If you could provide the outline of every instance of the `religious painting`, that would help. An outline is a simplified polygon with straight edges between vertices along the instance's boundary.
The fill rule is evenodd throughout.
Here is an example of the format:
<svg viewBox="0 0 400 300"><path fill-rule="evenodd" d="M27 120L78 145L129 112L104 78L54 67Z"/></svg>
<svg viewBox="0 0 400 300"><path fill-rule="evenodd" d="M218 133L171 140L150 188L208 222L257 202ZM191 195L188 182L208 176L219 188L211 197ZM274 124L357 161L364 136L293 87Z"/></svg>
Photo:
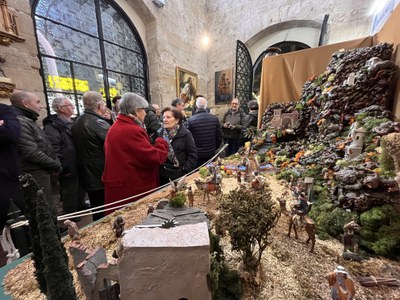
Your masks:
<svg viewBox="0 0 400 300"><path fill-rule="evenodd" d="M176 85L177 97L181 98L185 103L185 108L190 108L194 107L196 94L197 93L198 81L197 74L186 70L176 66Z"/></svg>
<svg viewBox="0 0 400 300"><path fill-rule="evenodd" d="M229 68L231 69L226 69L221 71L215 72L215 103L218 104L229 103L233 98L233 68Z"/></svg>

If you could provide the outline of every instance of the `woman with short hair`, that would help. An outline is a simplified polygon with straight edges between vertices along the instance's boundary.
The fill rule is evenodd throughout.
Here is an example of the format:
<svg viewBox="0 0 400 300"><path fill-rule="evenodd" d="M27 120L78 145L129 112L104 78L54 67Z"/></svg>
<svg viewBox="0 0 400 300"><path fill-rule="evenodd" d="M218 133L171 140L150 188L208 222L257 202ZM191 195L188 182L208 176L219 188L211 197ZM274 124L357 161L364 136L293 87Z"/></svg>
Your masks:
<svg viewBox="0 0 400 300"><path fill-rule="evenodd" d="M146 131L144 124L145 110L149 104L144 98L137 94L133 93L125 93L122 97L120 103L120 112L115 123L110 129L107 135L104 148L105 154L105 168L102 178L105 188L105 202L106 204L142 193L158 187L159 183L159 168L165 161L168 155L168 144L163 138L156 138L154 145L152 145ZM123 202L126 203L135 201L141 198L136 198Z"/></svg>
<svg viewBox="0 0 400 300"><path fill-rule="evenodd" d="M168 144L168 157L165 163L161 166L160 173L160 184L162 185L166 183L170 180L174 180L190 172L196 167L197 157L197 149L192 135L190 131L186 129L186 127L182 125L182 114L179 109L172 107L167 107L162 110L163 122L162 128L159 131L159 136L163 138Z"/></svg>

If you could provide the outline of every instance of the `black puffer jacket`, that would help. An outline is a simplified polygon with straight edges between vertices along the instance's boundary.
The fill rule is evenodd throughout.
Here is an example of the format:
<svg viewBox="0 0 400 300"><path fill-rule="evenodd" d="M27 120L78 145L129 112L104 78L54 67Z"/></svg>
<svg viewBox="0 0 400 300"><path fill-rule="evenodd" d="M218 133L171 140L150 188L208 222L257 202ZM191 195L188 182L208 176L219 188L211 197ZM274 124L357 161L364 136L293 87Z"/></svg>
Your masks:
<svg viewBox="0 0 400 300"><path fill-rule="evenodd" d="M35 123L39 115L35 112L26 108L18 106L12 106L16 114L21 126L21 134L18 143L18 151L20 158L22 173L29 173L33 171L45 171L49 173L61 171L61 165L50 143L42 129Z"/></svg>
<svg viewBox="0 0 400 300"><path fill-rule="evenodd" d="M44 127L44 131L46 135L51 143L56 154L61 163L63 170L60 176L65 177L76 177L77 175L75 146L74 146L71 129L72 125L72 122L68 123L60 118L56 115L52 115L47 117L43 121Z"/></svg>
<svg viewBox="0 0 400 300"><path fill-rule="evenodd" d="M173 181L174 180L186 174L195 169L197 161L197 149L192 135L190 131L183 125L181 125L177 133L173 139L171 143L173 149L176 157L179 162L179 168L175 168L173 165L173 162L168 159L161 167L160 170L161 185L167 182L170 177ZM164 128L159 129L159 136L162 137Z"/></svg>
<svg viewBox="0 0 400 300"><path fill-rule="evenodd" d="M74 123L72 127L72 134L77 156L77 162L80 182L86 191L104 189L101 178L104 168L105 161L104 148L104 142L108 131L110 127L109 123L101 116L90 110L85 110L84 114L79 117Z"/></svg>
<svg viewBox="0 0 400 300"><path fill-rule="evenodd" d="M222 141L222 136L223 136L219 121L217 117L209 113L204 109L199 109L194 116L190 117L187 122L187 128L191 131L197 148L198 158L208 158L213 156L220 145Z"/></svg>

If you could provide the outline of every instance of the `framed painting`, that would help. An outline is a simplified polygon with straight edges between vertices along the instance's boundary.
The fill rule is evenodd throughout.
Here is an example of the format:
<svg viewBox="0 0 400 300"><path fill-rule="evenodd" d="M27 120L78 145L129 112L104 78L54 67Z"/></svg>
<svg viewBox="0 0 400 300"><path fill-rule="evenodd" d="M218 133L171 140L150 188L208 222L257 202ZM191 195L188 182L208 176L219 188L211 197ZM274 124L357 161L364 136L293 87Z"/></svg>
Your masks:
<svg viewBox="0 0 400 300"><path fill-rule="evenodd" d="M233 68L229 68L231 69L226 69L221 71L215 72L215 104L220 104L229 103L233 98Z"/></svg>
<svg viewBox="0 0 400 300"><path fill-rule="evenodd" d="M177 97L183 99L185 103L185 107L190 108L194 106L198 85L198 79L197 74L181 68L176 66L176 93Z"/></svg>

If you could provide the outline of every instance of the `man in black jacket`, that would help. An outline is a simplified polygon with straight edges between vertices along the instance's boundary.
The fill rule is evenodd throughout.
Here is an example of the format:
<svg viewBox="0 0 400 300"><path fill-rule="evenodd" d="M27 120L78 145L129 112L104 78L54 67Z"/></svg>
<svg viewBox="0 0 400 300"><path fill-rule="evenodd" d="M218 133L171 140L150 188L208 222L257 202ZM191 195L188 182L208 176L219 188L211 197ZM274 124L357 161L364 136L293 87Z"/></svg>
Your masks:
<svg viewBox="0 0 400 300"><path fill-rule="evenodd" d="M71 100L65 97L56 97L52 102L52 107L56 114L46 117L43 121L44 127L44 131L51 143L62 166L63 170L58 178L60 185L60 194L63 207L64 213L70 213L78 211L78 175L76 167L76 158L75 147L73 141L71 129L72 125L72 117L75 111L75 108Z"/></svg>
<svg viewBox="0 0 400 300"><path fill-rule="evenodd" d="M77 155L79 180L83 188L87 191L92 207L96 207L104 204L104 187L101 178L104 169L105 161L105 157L103 148L105 139L110 126L103 117L106 107L101 94L90 90L83 95L83 102L85 110L83 114L75 121L72 127L72 134ZM96 220L104 216L104 212L93 215L93 220Z"/></svg>
<svg viewBox="0 0 400 300"><path fill-rule="evenodd" d="M207 100L203 97L199 97L196 101L196 105L197 109L196 114L188 119L187 123L187 127L191 132L195 141L196 146L198 154L197 167L203 164L213 157L215 154L222 141L222 131L217 117L211 114L207 110Z"/></svg>
<svg viewBox="0 0 400 300"><path fill-rule="evenodd" d="M146 125L146 130L149 136L153 144L155 140L158 137L157 132L160 129L161 125L160 121L157 115L156 116L156 111L153 105L149 104L148 108L146 110L146 115L144 119L145 127Z"/></svg>
<svg viewBox="0 0 400 300"><path fill-rule="evenodd" d="M58 174L63 170L49 141L41 128L36 123L42 106L39 98L33 93L23 91L19 91L12 94L10 98L12 105L21 126L21 134L18 143L18 151L20 159L21 169L23 174L30 173L40 187L43 187L46 199L56 214L57 204L52 194L51 174Z"/></svg>
<svg viewBox="0 0 400 300"><path fill-rule="evenodd" d="M20 168L19 159L17 151L17 143L19 139L21 128L18 120L13 110L8 105L0 104L0 183L0 232L1 232L7 220L7 214L11 197L14 201L19 189L19 182L18 177L20 174Z"/></svg>

